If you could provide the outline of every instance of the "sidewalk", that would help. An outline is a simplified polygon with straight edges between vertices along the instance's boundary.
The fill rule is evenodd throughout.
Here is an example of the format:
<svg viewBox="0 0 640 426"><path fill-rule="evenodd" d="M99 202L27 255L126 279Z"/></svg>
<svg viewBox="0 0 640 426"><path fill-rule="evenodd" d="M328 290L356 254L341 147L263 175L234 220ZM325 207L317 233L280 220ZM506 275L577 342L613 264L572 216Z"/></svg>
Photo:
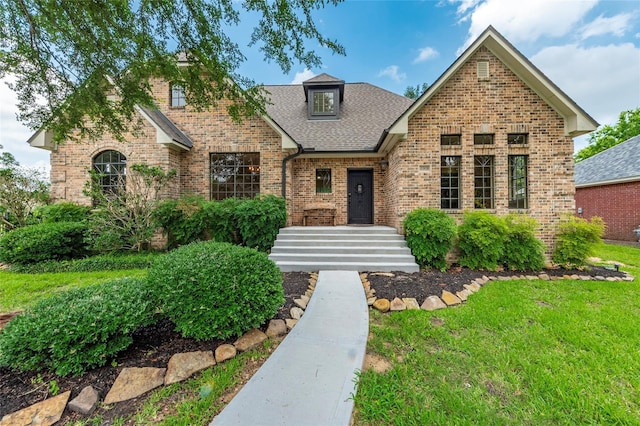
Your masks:
<svg viewBox="0 0 640 426"><path fill-rule="evenodd" d="M302 318L264 364L218 416L212 421L211 426L244 425L248 426L303 425L349 425L353 407L352 399L356 391L356 372L362 368L368 335L368 309L362 285L358 273L354 271L320 271L314 293Z"/></svg>

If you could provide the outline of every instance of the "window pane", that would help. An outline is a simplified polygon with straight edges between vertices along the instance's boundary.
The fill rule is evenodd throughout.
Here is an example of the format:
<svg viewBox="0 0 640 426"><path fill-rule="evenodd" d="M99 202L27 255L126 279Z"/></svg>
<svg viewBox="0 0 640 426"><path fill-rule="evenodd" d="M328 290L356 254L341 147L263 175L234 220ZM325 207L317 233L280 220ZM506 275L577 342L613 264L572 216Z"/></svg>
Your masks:
<svg viewBox="0 0 640 426"><path fill-rule="evenodd" d="M473 158L475 163L474 172L474 182L475 186L474 191L474 208L490 209L494 208L494 198L493 194L494 188L493 182L494 176L494 156L477 156Z"/></svg>
<svg viewBox="0 0 640 426"><path fill-rule="evenodd" d="M93 168L100 176L99 180L101 189L105 193L118 193L126 188L126 157L121 153L114 150L108 150L98 154L93 161Z"/></svg>
<svg viewBox="0 0 640 426"><path fill-rule="evenodd" d="M525 155L520 155L518 156L509 156L509 174L508 178L509 182L509 208L516 209L528 209L528 183L527 179L528 173L528 157Z"/></svg>
<svg viewBox="0 0 640 426"><path fill-rule="evenodd" d="M457 145L461 145L461 135L441 135L441 145L446 146Z"/></svg>
<svg viewBox="0 0 640 426"><path fill-rule="evenodd" d="M171 107L182 107L186 105L186 99L184 89L181 85L172 85L171 90Z"/></svg>
<svg viewBox="0 0 640 426"><path fill-rule="evenodd" d="M461 160L461 156L443 156L441 159L441 208L446 209L455 209L459 208L459 199L460 189L459 184L460 180Z"/></svg>
<svg viewBox="0 0 640 426"><path fill-rule="evenodd" d="M528 135L526 134L507 134L508 144L527 144L528 142Z"/></svg>
<svg viewBox="0 0 640 426"><path fill-rule="evenodd" d="M494 143L494 135L492 134L475 134L474 137L474 144L477 145L489 145Z"/></svg>
<svg viewBox="0 0 640 426"><path fill-rule="evenodd" d="M242 198L252 198L260 193L260 153L214 153L210 155L210 198L213 200L220 200L231 197Z"/></svg>
<svg viewBox="0 0 640 426"><path fill-rule="evenodd" d="M330 115L335 114L334 101L334 91L329 91L327 92L313 92L313 113L321 115Z"/></svg>
<svg viewBox="0 0 640 426"><path fill-rule="evenodd" d="M316 193L332 193L331 184L331 169L316 169Z"/></svg>

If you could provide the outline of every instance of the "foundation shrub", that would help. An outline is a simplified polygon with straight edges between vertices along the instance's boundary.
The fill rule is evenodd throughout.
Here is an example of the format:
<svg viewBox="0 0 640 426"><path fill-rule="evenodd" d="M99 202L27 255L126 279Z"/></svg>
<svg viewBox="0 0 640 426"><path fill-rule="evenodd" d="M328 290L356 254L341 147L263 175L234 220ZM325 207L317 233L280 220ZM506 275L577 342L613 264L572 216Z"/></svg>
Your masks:
<svg viewBox="0 0 640 426"><path fill-rule="evenodd" d="M78 375L90 369L104 365L115 355L128 347L132 342L131 333L140 326L151 324L154 318L155 306L149 295L145 280L126 278L92 286L69 290L40 301L8 323L0 333L0 365L22 370L37 370L48 369L62 376L70 374Z"/></svg>
<svg viewBox="0 0 640 426"><path fill-rule="evenodd" d="M436 268L442 270L446 270L446 256L453 245L453 241L456 231L456 226L455 221L451 217L441 210L423 208L419 208L409 213L406 217L403 223L407 244L411 250L417 261L421 266L429 268Z"/></svg>
<svg viewBox="0 0 640 426"><path fill-rule="evenodd" d="M37 209L35 215L40 217L42 223L67 222L81 222L85 220L89 214L90 208L86 206L82 206L72 202L61 202L44 206Z"/></svg>
<svg viewBox="0 0 640 426"><path fill-rule="evenodd" d="M10 263L29 264L50 260L61 260L84 257L88 252L85 241L86 224L79 222L54 222L25 226L4 234L0 238L0 260Z"/></svg>
<svg viewBox="0 0 640 426"><path fill-rule="evenodd" d="M234 198L228 198L221 201L211 201L204 204L203 213L205 224L205 230L210 239L219 242L224 242L240 244L241 240L236 213L237 208L245 201Z"/></svg>
<svg viewBox="0 0 640 426"><path fill-rule="evenodd" d="M191 337L199 340L216 339L225 339L235 336L239 336L250 329L257 327L274 316L284 301L281 273L274 263L263 253L250 249L226 243L209 241L194 243L177 249L159 258L148 273L149 284L164 313L176 324L176 328L186 337Z"/></svg>
<svg viewBox="0 0 640 426"><path fill-rule="evenodd" d="M495 270L503 257L505 240L507 236L508 230L505 220L498 216L486 212L478 211L464 213L463 222L458 228L458 244L460 251L460 255L459 262L461 266L468 267L474 269L482 269Z"/></svg>
<svg viewBox="0 0 640 426"><path fill-rule="evenodd" d="M502 261L508 269L522 271L527 270L538 271L544 268L546 259L544 254L545 246L535 235L535 234L540 225L535 219L522 214L510 214L504 218L507 228L507 235L504 243L503 256Z"/></svg>
<svg viewBox="0 0 640 426"><path fill-rule="evenodd" d="M590 222L585 219L576 217L572 215L565 215L559 223L556 234L556 245L552 254L552 261L561 266L567 268L580 268L586 266L588 257L593 255L596 244L600 243L605 230L605 224L602 218L596 216L592 217Z"/></svg>
<svg viewBox="0 0 640 426"><path fill-rule="evenodd" d="M203 198L199 196L186 196L176 200L167 200L162 202L154 208L153 216L158 225L162 228L168 239L168 248L173 248L191 243L195 241L204 240L205 236L206 217L204 208L205 202Z"/></svg>
<svg viewBox="0 0 640 426"><path fill-rule="evenodd" d="M244 245L265 252L269 251L278 235L279 229L285 226L287 217L286 207L286 203L283 198L271 195L267 195L244 201L236 208L236 215L238 222L238 228Z"/></svg>
<svg viewBox="0 0 640 426"><path fill-rule="evenodd" d="M145 269L150 267L159 254L151 252L143 253L115 253L107 255L101 255L78 259L58 261L46 261L27 265L13 264L10 269L12 272L25 273L47 273L70 272L84 272L137 269Z"/></svg>

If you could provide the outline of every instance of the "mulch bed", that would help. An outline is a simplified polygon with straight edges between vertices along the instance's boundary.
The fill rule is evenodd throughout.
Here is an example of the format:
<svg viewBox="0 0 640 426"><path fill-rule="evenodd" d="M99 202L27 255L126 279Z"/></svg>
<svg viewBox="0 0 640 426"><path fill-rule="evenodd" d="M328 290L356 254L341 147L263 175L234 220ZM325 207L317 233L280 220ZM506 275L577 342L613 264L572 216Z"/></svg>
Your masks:
<svg viewBox="0 0 640 426"><path fill-rule="evenodd" d="M72 389L71 398L75 398L82 388L91 384L104 398L120 371L125 367L165 367L171 356L177 353L205 350L213 350L222 343L232 343L232 341L209 341L199 342L193 339L184 338L174 331L172 322L164 319L156 324L139 329L134 335L134 342L131 347L106 366L92 370L79 377L60 377L50 372L18 372L5 368L0 368L0 417L27 407L48 398L48 386L54 379L61 393ZM413 274L396 272L391 276L369 274L369 280L378 298L413 297L421 304L429 295L441 295L442 291L446 290L454 293L463 289L463 285L489 273L459 268L454 268L445 273L438 271L423 271ZM306 291L309 277L308 273L285 273L283 283L286 301L274 317L281 319L289 318L289 309L294 306L293 299L298 297ZM148 395L143 396L123 403L114 404L107 409L100 406L93 416L102 416L102 424L108 424L116 417L127 417L135 413L142 405ZM594 266L589 272L560 270L547 270L548 275L559 275L624 276L622 273ZM66 409L60 424L67 424L84 417ZM493 273L489 275L513 275L509 273Z"/></svg>

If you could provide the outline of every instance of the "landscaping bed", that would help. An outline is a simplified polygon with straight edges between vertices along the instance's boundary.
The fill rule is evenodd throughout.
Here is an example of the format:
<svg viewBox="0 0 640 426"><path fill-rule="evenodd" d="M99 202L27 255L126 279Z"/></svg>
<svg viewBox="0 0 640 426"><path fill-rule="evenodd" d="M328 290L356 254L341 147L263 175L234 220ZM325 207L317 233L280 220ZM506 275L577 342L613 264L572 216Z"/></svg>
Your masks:
<svg viewBox="0 0 640 426"><path fill-rule="evenodd" d="M92 385L104 397L123 367L164 367L172 355L183 352L213 350L222 343L231 343L234 339L227 341L220 340L198 341L194 339L184 338L174 330L173 324L166 319L138 330L134 333L134 343L125 351L117 356L113 363L90 371L79 377L60 377L52 373L15 372L5 368L0 368L0 418L6 414L14 412L50 397L53 383L60 393L73 389L72 398L85 386ZM431 270L413 274L398 272L390 274L369 274L369 280L379 298L409 297L417 299L419 304L429 295L440 295L444 289L453 293L463 289L463 285L488 273L464 268L455 268L446 272ZM309 273L285 273L283 282L285 302L279 309L275 317L281 319L289 318L289 311L294 305L293 299L298 297L307 290ZM100 406L93 416L101 416L103 424L109 424L113 418L128 418L139 410L149 394L141 397L107 407ZM577 275L602 276L623 276L623 273L599 267L594 267L590 271L544 270L549 276ZM61 425L84 418L66 409L61 421ZM491 272L493 276L514 276L509 272Z"/></svg>

